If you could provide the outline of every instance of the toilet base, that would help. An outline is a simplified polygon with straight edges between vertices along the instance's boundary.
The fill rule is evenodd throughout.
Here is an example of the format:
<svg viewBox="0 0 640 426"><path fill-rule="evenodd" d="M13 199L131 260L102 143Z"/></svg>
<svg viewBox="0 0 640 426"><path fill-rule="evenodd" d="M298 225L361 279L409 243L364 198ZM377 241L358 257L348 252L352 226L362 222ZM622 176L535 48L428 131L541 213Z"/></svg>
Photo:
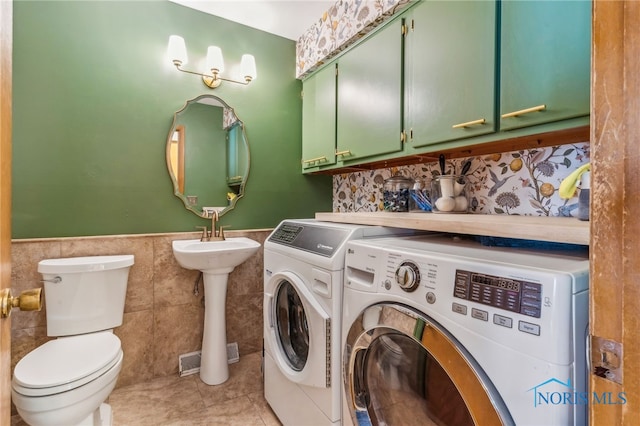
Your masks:
<svg viewBox="0 0 640 426"><path fill-rule="evenodd" d="M106 403L102 403L97 409L80 422L72 426L113 426L113 420L112 409L110 405Z"/></svg>
<svg viewBox="0 0 640 426"><path fill-rule="evenodd" d="M76 426L112 426L112 410L110 405L106 403L102 403L98 409L97 409L83 420Z"/></svg>

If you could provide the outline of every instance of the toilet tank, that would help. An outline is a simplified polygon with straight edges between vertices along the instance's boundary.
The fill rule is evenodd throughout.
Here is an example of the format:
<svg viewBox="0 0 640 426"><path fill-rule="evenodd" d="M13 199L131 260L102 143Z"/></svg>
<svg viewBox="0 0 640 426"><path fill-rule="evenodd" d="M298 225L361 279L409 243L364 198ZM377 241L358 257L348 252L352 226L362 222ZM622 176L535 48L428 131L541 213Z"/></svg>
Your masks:
<svg viewBox="0 0 640 426"><path fill-rule="evenodd" d="M40 260L37 271L43 275L48 336L64 336L81 334L114 328L122 325L129 271L134 262L134 255L116 255L112 256L94 256Z"/></svg>

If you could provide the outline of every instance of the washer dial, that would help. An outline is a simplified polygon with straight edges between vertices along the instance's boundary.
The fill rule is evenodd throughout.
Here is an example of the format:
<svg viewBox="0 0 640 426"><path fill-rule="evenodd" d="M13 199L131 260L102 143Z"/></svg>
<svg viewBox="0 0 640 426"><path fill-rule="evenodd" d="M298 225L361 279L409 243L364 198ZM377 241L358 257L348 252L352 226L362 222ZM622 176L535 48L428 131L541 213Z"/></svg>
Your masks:
<svg viewBox="0 0 640 426"><path fill-rule="evenodd" d="M405 261L400 264L395 273L395 278L397 283L404 291L411 292L415 290L418 286L420 282L420 274L418 266L414 263L410 261Z"/></svg>

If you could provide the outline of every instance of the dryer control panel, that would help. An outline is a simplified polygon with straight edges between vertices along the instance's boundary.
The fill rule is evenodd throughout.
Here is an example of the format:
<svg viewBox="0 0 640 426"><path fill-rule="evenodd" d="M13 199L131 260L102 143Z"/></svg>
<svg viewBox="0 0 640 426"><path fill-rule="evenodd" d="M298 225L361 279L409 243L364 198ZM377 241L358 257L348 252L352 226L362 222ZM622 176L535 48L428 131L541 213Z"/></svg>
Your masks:
<svg viewBox="0 0 640 426"><path fill-rule="evenodd" d="M332 257L350 236L349 230L336 228L324 227L310 223L305 224L284 221L279 225L269 237L268 241L275 243L285 245L300 250L327 257Z"/></svg>
<svg viewBox="0 0 640 426"><path fill-rule="evenodd" d="M542 284L523 281L464 270L457 269L455 275L454 291L453 296L459 298L537 318L541 317L542 297Z"/></svg>

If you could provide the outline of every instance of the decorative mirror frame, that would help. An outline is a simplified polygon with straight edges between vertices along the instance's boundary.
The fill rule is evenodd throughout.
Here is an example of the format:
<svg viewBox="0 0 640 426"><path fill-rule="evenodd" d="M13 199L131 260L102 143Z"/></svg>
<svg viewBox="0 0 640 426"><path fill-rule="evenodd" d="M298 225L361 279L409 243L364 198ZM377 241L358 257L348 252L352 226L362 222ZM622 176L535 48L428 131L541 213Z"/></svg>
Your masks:
<svg viewBox="0 0 640 426"><path fill-rule="evenodd" d="M173 120L167 138L165 150L166 162L167 170L172 181L174 189L174 195L182 201L186 209L202 218L209 218L213 215L212 211L203 212L195 209L193 204L189 202L187 195L183 194L184 187L179 184L178 180L173 172L171 164L171 146L174 134L182 125L178 124L179 115L190 105L206 98L213 99L219 103L224 110L224 119L230 115L235 117L232 123L240 122L241 128L242 136L246 149L247 156L246 161L246 170L239 185L238 192L234 198L228 201L228 205L223 209L218 210L218 215L220 216L235 208L237 201L244 196L246 183L250 172L250 147L248 138L246 133L245 124L237 115L234 109L227 104L224 100L214 95L204 94L191 99L187 100L182 108L174 113ZM184 133L180 136L183 145L179 150L184 151Z"/></svg>

